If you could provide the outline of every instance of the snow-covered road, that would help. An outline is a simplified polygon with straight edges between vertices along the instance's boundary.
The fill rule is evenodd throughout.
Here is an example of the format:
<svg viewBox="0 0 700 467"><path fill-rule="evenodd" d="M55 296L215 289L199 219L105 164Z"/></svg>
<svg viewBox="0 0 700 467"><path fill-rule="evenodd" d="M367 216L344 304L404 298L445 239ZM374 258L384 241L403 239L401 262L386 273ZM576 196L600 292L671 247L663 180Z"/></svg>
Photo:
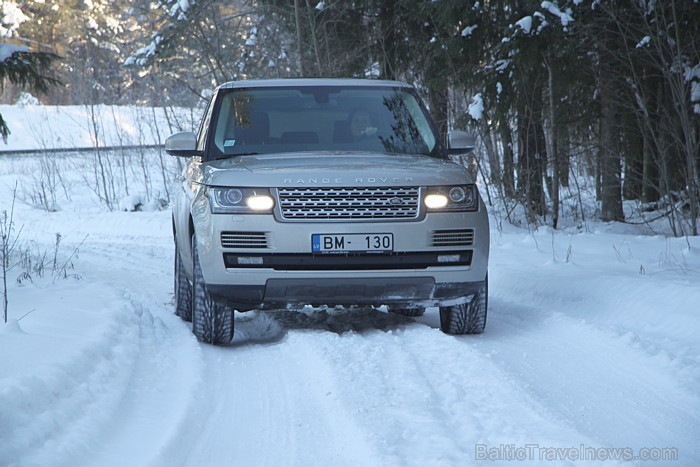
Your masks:
<svg viewBox="0 0 700 467"><path fill-rule="evenodd" d="M86 237L74 262L81 280L69 279L27 281L10 289L11 323L0 330L0 465L190 466L223 465L503 465L502 460L516 460L515 465L600 465L579 459L621 456L678 456L678 461L606 461L606 465L700 465L700 268L700 238L670 239L600 232L573 234L495 230L492 242L489 321L484 335L455 337L441 334L435 309L415 321L374 310L237 315L237 341L227 348L198 344L185 324L172 314L172 245L169 212L115 213L84 211L45 213L25 207L17 209L36 244L49 248L55 232L61 232L66 255Z"/></svg>
<svg viewBox="0 0 700 467"><path fill-rule="evenodd" d="M14 130L6 149L36 149L37 154L0 157L0 214L10 210L16 186L14 267L8 274L9 323L0 323L0 466L170 466L481 465L618 465L699 466L700 458L700 237L672 239L647 235L652 227L585 223L582 229L527 231L493 218L491 243L489 317L484 335L455 337L441 334L436 309L415 320L375 310L336 310L237 314L235 343L226 347L202 346L173 311L172 282L173 247L169 212L110 212L97 199L109 192L126 205L163 196L179 162L157 151L103 154L104 161L89 153L46 155L39 148L93 145L92 133L82 126L88 119L83 107L2 106L0 110ZM144 128L165 130L167 124L152 125L159 109L99 107L101 146L158 142ZM596 201L579 198L581 210L595 209ZM200 116L182 110L177 120L184 122Z"/></svg>

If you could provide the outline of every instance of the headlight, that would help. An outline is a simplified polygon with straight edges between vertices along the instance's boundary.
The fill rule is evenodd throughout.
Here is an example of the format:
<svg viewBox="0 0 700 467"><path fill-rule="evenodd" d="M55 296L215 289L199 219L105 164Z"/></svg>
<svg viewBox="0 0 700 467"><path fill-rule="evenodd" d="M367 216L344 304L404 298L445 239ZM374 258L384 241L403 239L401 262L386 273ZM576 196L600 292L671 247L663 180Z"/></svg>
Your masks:
<svg viewBox="0 0 700 467"><path fill-rule="evenodd" d="M469 185L428 187L424 199L424 203L429 211L449 211L453 212L466 211L477 211L479 200L476 186L472 184Z"/></svg>
<svg viewBox="0 0 700 467"><path fill-rule="evenodd" d="M459 203L464 201L466 198L466 191L463 187L459 186L454 186L456 187L451 188L449 194L450 200L455 203Z"/></svg>
<svg viewBox="0 0 700 467"><path fill-rule="evenodd" d="M235 206L240 204L243 199L243 194L241 190L233 188L235 189L214 189L214 195L216 198L216 204L220 206Z"/></svg>
<svg viewBox="0 0 700 467"><path fill-rule="evenodd" d="M246 198L246 203L249 208L254 211L270 211L274 205L274 201L270 195L254 195Z"/></svg>
<svg viewBox="0 0 700 467"><path fill-rule="evenodd" d="M425 205L430 209L440 209L446 207L448 203L448 199L445 195L441 194L428 194L424 200Z"/></svg>
<svg viewBox="0 0 700 467"><path fill-rule="evenodd" d="M225 213L270 213L274 205L274 201L268 188L235 188L209 187L207 193L211 207L212 213L220 214Z"/></svg>

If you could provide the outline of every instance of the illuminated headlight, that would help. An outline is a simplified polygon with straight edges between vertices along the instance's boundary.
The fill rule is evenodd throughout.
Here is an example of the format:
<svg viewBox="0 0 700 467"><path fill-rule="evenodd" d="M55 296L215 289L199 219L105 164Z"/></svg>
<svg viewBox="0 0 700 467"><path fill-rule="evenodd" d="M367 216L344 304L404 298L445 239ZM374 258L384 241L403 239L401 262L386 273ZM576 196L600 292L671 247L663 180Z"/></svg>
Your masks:
<svg viewBox="0 0 700 467"><path fill-rule="evenodd" d="M267 213L271 212L274 205L274 201L270 193L269 189L253 188L236 188L210 187L207 193L210 201L212 212L217 214L226 213Z"/></svg>
<svg viewBox="0 0 700 467"><path fill-rule="evenodd" d="M430 209L438 209L445 208L448 203L448 199L445 195L441 194L429 194L425 197L424 201L426 206Z"/></svg>
<svg viewBox="0 0 700 467"><path fill-rule="evenodd" d="M467 185L428 187L426 193L424 203L429 211L477 211L479 199L476 186L472 184Z"/></svg>
<svg viewBox="0 0 700 467"><path fill-rule="evenodd" d="M254 211L270 211L274 205L274 201L270 195L254 195L247 198L246 201L247 206Z"/></svg>

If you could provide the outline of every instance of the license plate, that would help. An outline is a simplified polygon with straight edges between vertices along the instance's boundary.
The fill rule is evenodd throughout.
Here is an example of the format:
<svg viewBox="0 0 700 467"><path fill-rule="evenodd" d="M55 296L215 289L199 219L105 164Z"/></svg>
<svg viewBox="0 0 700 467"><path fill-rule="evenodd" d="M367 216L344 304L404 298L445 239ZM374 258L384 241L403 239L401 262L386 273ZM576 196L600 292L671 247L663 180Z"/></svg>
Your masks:
<svg viewBox="0 0 700 467"><path fill-rule="evenodd" d="M312 234L312 252L329 253L364 252L378 253L389 252L393 252L393 234L389 233L370 234Z"/></svg>

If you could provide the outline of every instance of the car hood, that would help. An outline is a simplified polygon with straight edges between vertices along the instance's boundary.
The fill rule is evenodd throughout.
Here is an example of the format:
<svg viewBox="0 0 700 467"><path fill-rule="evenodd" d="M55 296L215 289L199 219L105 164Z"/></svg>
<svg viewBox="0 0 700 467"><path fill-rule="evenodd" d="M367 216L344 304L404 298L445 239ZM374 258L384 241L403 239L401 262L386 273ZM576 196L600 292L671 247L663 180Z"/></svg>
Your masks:
<svg viewBox="0 0 700 467"><path fill-rule="evenodd" d="M322 152L324 153L292 153L273 155L236 156L231 158L203 163L202 171L202 183L213 186L297 187L310 186L415 186L461 184L472 182L469 172L462 166L446 160L420 155L393 155L383 154Z"/></svg>

